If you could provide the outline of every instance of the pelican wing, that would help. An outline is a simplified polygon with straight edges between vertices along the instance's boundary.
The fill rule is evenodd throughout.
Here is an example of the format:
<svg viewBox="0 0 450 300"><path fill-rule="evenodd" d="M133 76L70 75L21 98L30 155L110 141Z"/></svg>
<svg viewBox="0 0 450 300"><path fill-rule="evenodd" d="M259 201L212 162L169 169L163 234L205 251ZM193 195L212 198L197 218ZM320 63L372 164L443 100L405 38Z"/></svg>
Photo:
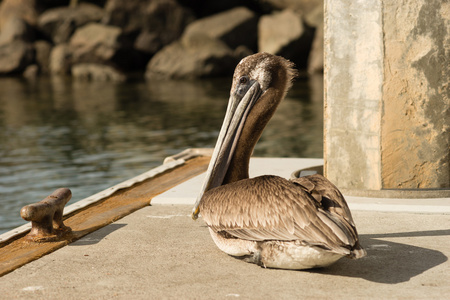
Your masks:
<svg viewBox="0 0 450 300"><path fill-rule="evenodd" d="M336 202L342 208L345 203L345 208L339 209L337 204L332 206L324 195L331 196L335 192L324 193L318 179L310 181L297 183L275 176L263 176L254 178L242 180L218 187L209 191L203 196L200 209L203 218L210 228L217 232L223 232L236 238L258 241L273 240L291 241L296 240L306 244L319 246L348 256L357 243L357 234L347 207L343 198ZM322 195L319 202L313 195L315 193ZM326 210L329 205L334 211ZM344 211L344 215L339 214Z"/></svg>
<svg viewBox="0 0 450 300"><path fill-rule="evenodd" d="M343 196L336 186L327 179L321 175L316 174L316 175L307 176L294 179L291 181L293 182L301 187L308 193L312 195L322 208L334 214L342 217L354 227L354 222L352 218L351 213L345 200Z"/></svg>

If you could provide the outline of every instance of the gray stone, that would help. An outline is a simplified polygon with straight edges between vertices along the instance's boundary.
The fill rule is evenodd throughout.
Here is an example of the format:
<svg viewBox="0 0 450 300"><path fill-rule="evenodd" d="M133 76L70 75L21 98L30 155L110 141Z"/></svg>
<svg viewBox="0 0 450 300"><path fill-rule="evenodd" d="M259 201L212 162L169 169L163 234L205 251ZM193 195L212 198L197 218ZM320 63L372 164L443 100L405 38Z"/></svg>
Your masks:
<svg viewBox="0 0 450 300"><path fill-rule="evenodd" d="M211 16L198 20L188 25L183 35L188 38L200 35L205 35L211 38L221 40L233 49L241 45L248 47L249 49L256 50L256 45L257 17L255 13L244 7L238 7L212 16Z"/></svg>
<svg viewBox="0 0 450 300"><path fill-rule="evenodd" d="M34 40L34 33L31 27L22 19L14 16L7 19L7 20L4 24L0 33L0 45L6 44L16 40L20 40L28 42Z"/></svg>
<svg viewBox="0 0 450 300"><path fill-rule="evenodd" d="M34 43L35 53L35 60L41 74L48 74L50 71L49 67L50 63L50 56L52 49L52 45L48 42L43 40L39 40Z"/></svg>
<svg viewBox="0 0 450 300"><path fill-rule="evenodd" d="M77 28L91 22L99 21L103 16L103 9L95 5L85 3L81 3L75 7L67 6L47 10L38 18L38 25L41 31L42 31L52 39L55 44L63 43L68 41L70 37Z"/></svg>
<svg viewBox="0 0 450 300"><path fill-rule="evenodd" d="M0 31L2 31L4 26L8 22L9 18L18 18L23 20L27 23L32 26L36 25L37 21L38 14L37 7L37 0L3 0L0 4Z"/></svg>
<svg viewBox="0 0 450 300"><path fill-rule="evenodd" d="M288 9L281 12L276 12L272 14L261 17L258 26L258 51L263 52L267 52L273 54L282 56L291 60L296 64L298 68L302 69L306 68L308 55L310 50L313 36L312 29L308 28L304 25L300 15L291 10Z"/></svg>
<svg viewBox="0 0 450 300"><path fill-rule="evenodd" d="M137 50L150 54L154 54L159 50L162 48L163 42L161 42L160 37L158 34L147 31L142 31L138 36L135 41L134 46Z"/></svg>
<svg viewBox="0 0 450 300"><path fill-rule="evenodd" d="M76 63L86 62L97 63L104 63L110 61L120 48L122 43L119 40L122 32L121 28L117 27L94 23L90 23L76 30L76 31L70 40L70 44L73 54L73 62Z"/></svg>
<svg viewBox="0 0 450 300"><path fill-rule="evenodd" d="M91 23L79 28L78 28L70 40L70 44L72 53L72 60L74 64L81 63L92 63L112 65L120 69L125 71L129 70L133 71L143 69L147 61L144 56L133 48L133 35L124 33L122 29L118 27L96 23Z"/></svg>
<svg viewBox="0 0 450 300"><path fill-rule="evenodd" d="M134 47L138 50L151 55L155 54L158 50L179 38L187 24L194 20L194 16L190 10L180 5L174 0L156 0L152 1L134 0L127 1L109 0L105 6L106 13L102 23L123 28L124 32L137 32L139 33L135 42Z"/></svg>
<svg viewBox="0 0 450 300"><path fill-rule="evenodd" d="M61 75L70 73L70 68L72 64L72 54L71 47L67 44L59 44L52 48L50 55L49 62L49 69L51 74L56 75Z"/></svg>
<svg viewBox="0 0 450 300"><path fill-rule="evenodd" d="M314 38L311 49L308 59L308 63L307 70L309 74L318 73L322 73L324 66L324 46L323 41L324 37L323 26L318 26L315 31Z"/></svg>
<svg viewBox="0 0 450 300"><path fill-rule="evenodd" d="M23 41L19 40L15 40L11 42L1 45L0 46L0 75L22 72L33 60L34 56L33 49L32 45Z"/></svg>
<svg viewBox="0 0 450 300"><path fill-rule="evenodd" d="M321 6L323 7L323 0L259 0L262 4L270 7L273 9L280 10L289 9L296 12L301 13L306 16Z"/></svg>
<svg viewBox="0 0 450 300"><path fill-rule="evenodd" d="M304 20L307 25L316 28L323 26L324 22L324 8L323 1L318 1L321 3L317 3L315 7L310 11L302 14Z"/></svg>
<svg viewBox="0 0 450 300"><path fill-rule="evenodd" d="M117 26L121 28L125 31L139 31L142 29L145 17L146 6L147 7L151 1L145 0L129 0L125 1L119 0L108 0L104 6L105 14L101 22L106 25Z"/></svg>
<svg viewBox="0 0 450 300"><path fill-rule="evenodd" d="M148 64L146 74L146 78L158 77L181 78L195 78L213 76L230 75L238 61L232 50L221 41L204 36L198 36L192 39L185 38L180 41L177 41L165 47L154 56Z"/></svg>
<svg viewBox="0 0 450 300"><path fill-rule="evenodd" d="M260 1L250 0L222 0L218 1L204 0L177 0L180 4L193 10L198 18L203 18L209 16L232 9L239 6L244 6L251 7L257 10L260 10L260 4L259 6Z"/></svg>
<svg viewBox="0 0 450 300"><path fill-rule="evenodd" d="M122 82L126 80L126 76L122 72L118 70L113 67L107 65L93 64L77 64L72 66L71 73L74 78L80 80L105 81Z"/></svg>
<svg viewBox="0 0 450 300"><path fill-rule="evenodd" d="M153 55L164 46L169 44L179 38L187 25L194 20L193 14L185 8L181 7L175 0L167 0L163 1L151 1L147 6L145 11L146 15L144 19L142 30L135 43L135 48L146 53Z"/></svg>
<svg viewBox="0 0 450 300"><path fill-rule="evenodd" d="M23 73L23 76L28 79L31 80L32 80L36 79L39 73L39 69L38 65L34 64L30 64L32 65L28 65Z"/></svg>

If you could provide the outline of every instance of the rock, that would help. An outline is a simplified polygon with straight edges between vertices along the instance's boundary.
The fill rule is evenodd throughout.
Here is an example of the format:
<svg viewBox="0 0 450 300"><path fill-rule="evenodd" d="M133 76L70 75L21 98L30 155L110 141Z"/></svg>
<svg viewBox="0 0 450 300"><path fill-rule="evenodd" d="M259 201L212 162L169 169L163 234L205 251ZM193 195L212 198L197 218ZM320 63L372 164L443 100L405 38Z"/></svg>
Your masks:
<svg viewBox="0 0 450 300"><path fill-rule="evenodd" d="M50 67L49 69L50 60L50 56L52 49L52 45L48 42L43 40L39 40L34 43L35 53L35 60L41 74L46 74L50 73Z"/></svg>
<svg viewBox="0 0 450 300"><path fill-rule="evenodd" d="M233 51L234 55L239 61L244 58L250 55L254 54L254 52L250 49L245 46L241 46L243 45L239 46Z"/></svg>
<svg viewBox="0 0 450 300"><path fill-rule="evenodd" d="M90 23L76 30L70 41L73 64L84 63L91 63L112 65L124 71L130 71L143 70L148 60L140 53L133 48L134 35L123 33L122 29L116 26L112 26L96 23Z"/></svg>
<svg viewBox="0 0 450 300"><path fill-rule="evenodd" d="M324 25L324 6L322 1L320 1L320 2L317 6L307 13L303 14L304 20L307 25L311 27L317 28Z"/></svg>
<svg viewBox="0 0 450 300"><path fill-rule="evenodd" d="M11 42L1 45L0 46L0 75L4 75L8 74L21 72L32 62L34 57L34 53L32 45L26 42L19 40L15 40Z"/></svg>
<svg viewBox="0 0 450 300"><path fill-rule="evenodd" d="M39 72L39 68L38 65L34 64L30 64L32 65L27 66L24 72L23 71L23 76L28 79L31 80L36 79Z"/></svg>
<svg viewBox="0 0 450 300"><path fill-rule="evenodd" d="M122 72L118 70L113 67L107 65L91 64L77 64L72 66L72 75L75 79L84 80L103 81L107 81L122 82L126 80L126 76Z"/></svg>
<svg viewBox="0 0 450 300"><path fill-rule="evenodd" d="M195 78L215 76L223 76L232 74L234 67L238 63L238 59L227 45L219 40L210 38L206 36L199 36L190 39L186 38L175 42L165 47L154 56L147 65L147 70L145 75L147 79L154 77L183 78Z"/></svg>
<svg viewBox="0 0 450 300"><path fill-rule="evenodd" d="M64 43L68 41L70 37L77 28L89 23L99 21L103 16L104 10L96 5L85 3L81 3L75 7L67 6L50 9L44 12L38 19L38 25L41 31L45 33L49 37L50 37L55 44Z"/></svg>
<svg viewBox="0 0 450 300"><path fill-rule="evenodd" d="M261 52L267 52L273 54L282 56L294 62L299 69L305 69L307 65L308 54L311 47L313 35L313 30L303 24L300 15L290 10L284 10L284 11L274 13L270 15L261 16L258 26L258 50Z"/></svg>
<svg viewBox="0 0 450 300"><path fill-rule="evenodd" d="M9 18L18 18L23 20L27 23L32 26L36 25L38 16L37 5L38 0L3 0L0 4L0 31L3 31L4 24L8 22Z"/></svg>
<svg viewBox="0 0 450 300"><path fill-rule="evenodd" d="M126 1L116 0L109 0L105 6L105 15L102 21L103 24L121 27L125 33L134 32L139 32L134 45L135 49L143 52L149 55L155 54L158 50L179 38L187 24L194 20L194 16L190 10L180 5L174 0L155 0L151 1L145 0L130 0Z"/></svg>
<svg viewBox="0 0 450 300"><path fill-rule="evenodd" d="M244 7L238 7L209 17L208 17L195 21L188 25L183 35L189 38L200 35L205 35L211 38L221 40L233 49L241 45L243 45L252 50L256 50L257 37L255 33L257 30L257 17L255 13Z"/></svg>
<svg viewBox="0 0 450 300"><path fill-rule="evenodd" d="M104 6L105 14L101 22L106 25L116 26L121 28L125 31L139 31L142 29L145 16L145 11L150 1L148 0L129 0L125 1L121 0L108 0Z"/></svg>
<svg viewBox="0 0 450 300"><path fill-rule="evenodd" d="M142 31L136 39L134 45L135 49L141 51L150 55L154 54L159 50L166 44L164 43L160 40L160 36L156 33L149 32L147 31Z"/></svg>
<svg viewBox="0 0 450 300"><path fill-rule="evenodd" d="M51 74L56 75L69 74L72 63L72 53L71 48L69 44L59 44L54 47L51 51L49 61L50 59L49 65L49 69Z"/></svg>
<svg viewBox="0 0 450 300"><path fill-rule="evenodd" d="M114 26L110 26L94 23L90 23L76 30L76 31L70 40L70 45L72 48L74 63L88 62L95 63L105 63L112 59L121 46L121 42L119 40L122 32L121 28Z"/></svg>
<svg viewBox="0 0 450 300"><path fill-rule="evenodd" d="M170 0L163 1L151 1L146 8L146 16L144 19L142 31L137 38L135 44L135 48L148 54L153 55L164 46L169 44L179 38L187 25L194 20L193 14L189 11L181 6L176 1Z"/></svg>
<svg viewBox="0 0 450 300"><path fill-rule="evenodd" d="M324 37L323 26L319 26L315 31L314 39L312 45L308 60L308 65L307 70L309 74L318 73L322 73L324 68Z"/></svg>
<svg viewBox="0 0 450 300"><path fill-rule="evenodd" d="M204 0L177 0L180 4L193 10L198 18L203 18L207 16L213 15L240 6L252 7L252 9L258 7L254 0L222 0L218 1Z"/></svg>
<svg viewBox="0 0 450 300"><path fill-rule="evenodd" d="M10 17L3 25L3 27L0 33L0 45L6 44L16 40L31 42L34 38L34 32L30 26L22 19L18 17Z"/></svg>
<svg viewBox="0 0 450 300"><path fill-rule="evenodd" d="M187 27L181 39L165 47L154 55L147 66L146 78L158 77L181 78L195 78L211 76L222 76L231 75L235 66L242 57L252 52L255 47L256 39L257 17L253 12L243 7L239 7L234 9L195 21Z"/></svg>
<svg viewBox="0 0 450 300"><path fill-rule="evenodd" d="M261 4L272 7L272 9L281 10L288 9L300 13L305 16L309 14L313 11L318 7L323 7L323 0L281 0L283 1L277 0L260 0Z"/></svg>

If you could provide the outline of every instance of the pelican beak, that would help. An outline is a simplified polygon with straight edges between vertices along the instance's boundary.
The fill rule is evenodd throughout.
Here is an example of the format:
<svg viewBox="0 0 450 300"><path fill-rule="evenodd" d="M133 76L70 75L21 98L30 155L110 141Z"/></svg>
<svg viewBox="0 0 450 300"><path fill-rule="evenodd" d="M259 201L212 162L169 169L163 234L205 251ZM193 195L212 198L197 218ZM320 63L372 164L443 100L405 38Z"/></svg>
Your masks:
<svg viewBox="0 0 450 300"><path fill-rule="evenodd" d="M196 220L200 211L199 206L204 193L211 189L222 185L224 179L232 159L237 142L238 141L247 116L254 104L259 98L262 92L259 83L255 80L250 80L248 84L244 87L238 86L234 92L230 96L226 113L219 135L206 175L204 183L193 209L192 218Z"/></svg>

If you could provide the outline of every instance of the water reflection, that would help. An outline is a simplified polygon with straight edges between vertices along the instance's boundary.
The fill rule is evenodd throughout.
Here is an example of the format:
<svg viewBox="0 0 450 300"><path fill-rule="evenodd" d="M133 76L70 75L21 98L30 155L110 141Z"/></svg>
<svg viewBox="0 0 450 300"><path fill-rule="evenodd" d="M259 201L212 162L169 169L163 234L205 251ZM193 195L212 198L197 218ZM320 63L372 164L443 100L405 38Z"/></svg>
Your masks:
<svg viewBox="0 0 450 300"><path fill-rule="evenodd" d="M161 81L125 83L121 84L73 81L65 78L50 78L29 82L16 78L0 78L0 234L25 222L19 216L20 208L28 203L41 200L58 187L70 187L73 193L72 203L161 164L164 157L175 154L189 147L213 147L226 108L229 91L230 79L222 79L195 81ZM272 119L255 149L254 156L301 157L322 157L322 76L299 81L295 85Z"/></svg>

